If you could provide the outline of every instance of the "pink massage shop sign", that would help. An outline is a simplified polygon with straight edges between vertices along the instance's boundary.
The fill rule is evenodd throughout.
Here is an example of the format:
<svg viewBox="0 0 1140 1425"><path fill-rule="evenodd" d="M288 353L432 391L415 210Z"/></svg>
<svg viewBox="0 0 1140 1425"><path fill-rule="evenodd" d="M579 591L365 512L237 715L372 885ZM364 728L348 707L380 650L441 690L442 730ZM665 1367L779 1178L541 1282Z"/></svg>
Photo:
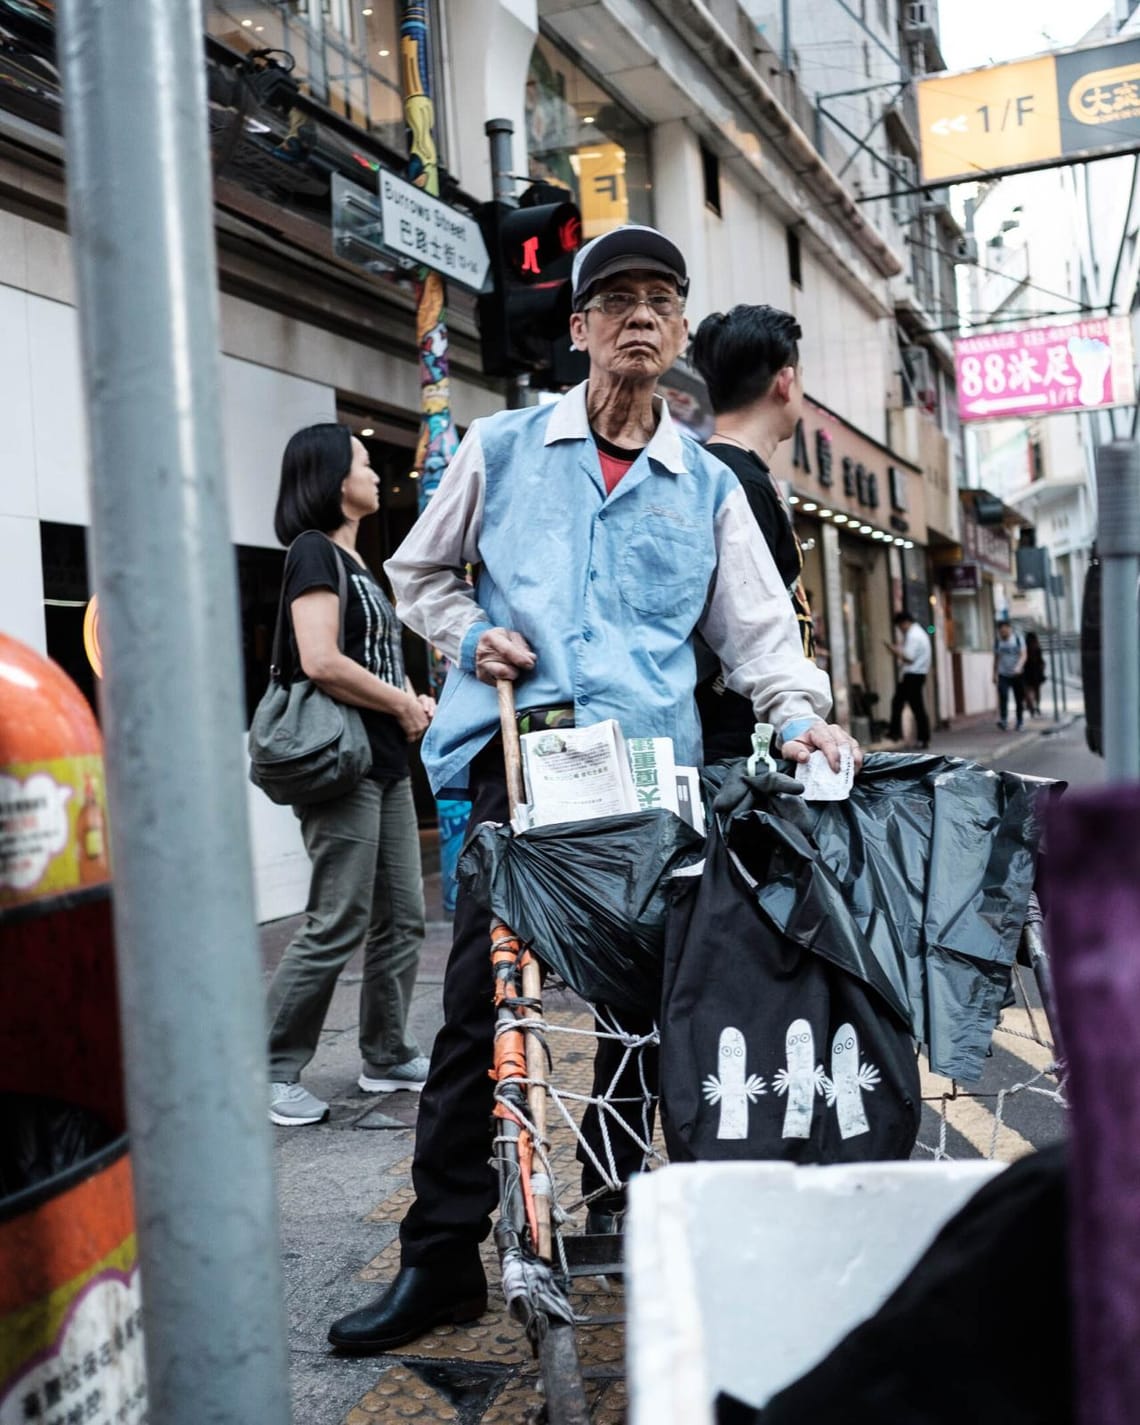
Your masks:
<svg viewBox="0 0 1140 1425"><path fill-rule="evenodd" d="M1130 404L1135 400L1131 319L1121 316L1050 326L1027 327L954 341L959 412L963 421L1042 415Z"/></svg>

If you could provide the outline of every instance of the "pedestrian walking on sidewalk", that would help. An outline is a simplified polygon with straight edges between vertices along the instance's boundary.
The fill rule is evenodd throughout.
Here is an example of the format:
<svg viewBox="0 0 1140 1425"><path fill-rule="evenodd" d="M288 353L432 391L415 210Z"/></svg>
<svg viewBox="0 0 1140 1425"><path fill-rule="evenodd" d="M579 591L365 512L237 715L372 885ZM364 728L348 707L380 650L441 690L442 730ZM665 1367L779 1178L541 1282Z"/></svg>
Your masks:
<svg viewBox="0 0 1140 1425"><path fill-rule="evenodd" d="M1038 635L1032 631L1025 635L1026 657L1023 676L1025 707L1033 718L1040 715L1040 691L1046 677L1045 663Z"/></svg>
<svg viewBox="0 0 1140 1425"><path fill-rule="evenodd" d="M675 428L655 386L686 344L684 256L668 238L651 228L629 224L583 246L574 262L571 337L590 356L589 378L554 404L509 411L473 422L432 501L387 566L402 618L452 660L440 711L424 743L424 762L436 793L463 785L472 801L472 823L508 819L496 680L516 681L519 716L540 727L550 717L583 726L614 717L628 735L669 736L680 764L700 762L693 639L699 630L724 665L728 686L750 697L755 719L777 727L785 756L801 762L819 747L836 770L843 745L862 753L843 730L824 722L832 700L828 678L805 655L787 592L734 473ZM400 1227L401 1269L382 1296L332 1324L328 1340L345 1352L376 1353L412 1340L438 1323L472 1319L486 1307L486 1282L479 1254L499 1194L491 1166L493 1008L488 912L461 888L443 992L445 1022L436 1040L419 1112L412 1175L416 1198ZM619 1231L624 1203L580 1152L590 1231ZM621 1046L603 1040L595 1060L594 1095L606 1093L625 1057ZM612 1088L615 1107L640 1119L641 1088L632 1068ZM611 1125L608 1130L622 1178L643 1164L635 1144ZM606 1162L596 1110L582 1127ZM462 576L468 564L480 569L473 589Z"/></svg>
<svg viewBox="0 0 1140 1425"><path fill-rule="evenodd" d="M993 682L998 687L999 715L997 726L1003 731L1007 729L1009 696L1012 690L1016 711L1016 730L1022 730L1025 698L1023 674L1026 663L1027 653L1025 641L1013 628L1009 620L1002 620L999 624L994 646Z"/></svg>
<svg viewBox="0 0 1140 1425"><path fill-rule="evenodd" d="M735 472L785 585L798 622L805 657L814 658L814 622L802 580L803 558L790 510L767 464L780 443L793 436L803 408L803 377L798 345L803 333L794 315L767 305L738 305L727 313L713 313L700 322L689 355L707 385L716 423L705 448ZM701 639L697 644L698 666L697 704L701 719L705 762L750 755L755 722L751 700L727 688L718 661Z"/></svg>
<svg viewBox="0 0 1140 1425"><path fill-rule="evenodd" d="M270 1119L283 1127L323 1121L329 1106L302 1086L300 1076L314 1054L338 976L358 948L365 947L358 1022L362 1067L358 1083L366 1093L422 1088L428 1066L406 1024L424 936L424 903L417 822L406 749L428 729L435 700L417 695L404 673L400 627L390 601L356 549L359 520L379 509L378 481L365 448L344 424L314 425L293 435L284 453L275 520L277 538L289 547L283 577L293 663L326 694L359 710L371 746L372 769L349 793L294 809L313 869L304 921L277 967L268 992ZM340 564L347 576L341 647Z"/></svg>
<svg viewBox="0 0 1140 1425"><path fill-rule="evenodd" d="M902 713L904 707L909 706L915 719L918 744L923 750L929 746L930 728L924 701L924 686L931 663L931 643L928 633L913 618L909 611L903 609L896 614L894 620L900 641L894 644L884 641L886 646L899 662L899 676L892 702L888 737L896 742L902 739Z"/></svg>

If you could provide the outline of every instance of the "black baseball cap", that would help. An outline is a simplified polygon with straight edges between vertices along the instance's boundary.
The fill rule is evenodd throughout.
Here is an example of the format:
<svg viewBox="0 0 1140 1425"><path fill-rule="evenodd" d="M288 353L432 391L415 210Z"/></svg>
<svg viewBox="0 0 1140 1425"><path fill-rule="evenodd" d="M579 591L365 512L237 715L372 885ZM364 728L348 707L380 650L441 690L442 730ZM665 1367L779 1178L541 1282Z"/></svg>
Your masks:
<svg viewBox="0 0 1140 1425"><path fill-rule="evenodd" d="M572 306L579 311L592 286L603 279L622 271L639 270L659 272L672 278L682 296L688 295L689 283L684 257L675 244L656 229L643 225L629 224L612 230L592 240L580 249L575 258L572 270Z"/></svg>

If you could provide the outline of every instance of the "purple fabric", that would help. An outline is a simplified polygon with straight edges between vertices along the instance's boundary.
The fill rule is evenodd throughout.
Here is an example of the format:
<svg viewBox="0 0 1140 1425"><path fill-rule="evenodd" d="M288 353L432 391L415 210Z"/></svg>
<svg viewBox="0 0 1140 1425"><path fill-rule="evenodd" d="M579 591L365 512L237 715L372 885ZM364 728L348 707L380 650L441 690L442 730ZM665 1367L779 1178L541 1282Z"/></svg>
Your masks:
<svg viewBox="0 0 1140 1425"><path fill-rule="evenodd" d="M1082 1425L1135 1425L1140 1397L1140 786L1126 786L1069 795L1052 810L1047 830L1047 936L1054 968L1060 1034L1069 1069L1071 1206L1071 1275L1076 1354L1078 1418Z"/></svg>

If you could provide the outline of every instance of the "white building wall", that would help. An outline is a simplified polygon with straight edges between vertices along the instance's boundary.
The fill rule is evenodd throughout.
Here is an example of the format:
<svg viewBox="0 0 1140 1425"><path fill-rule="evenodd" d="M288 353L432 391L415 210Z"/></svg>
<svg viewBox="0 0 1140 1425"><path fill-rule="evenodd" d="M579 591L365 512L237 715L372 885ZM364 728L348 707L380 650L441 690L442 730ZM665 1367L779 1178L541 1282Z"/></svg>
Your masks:
<svg viewBox="0 0 1140 1425"><path fill-rule="evenodd" d="M86 418L81 387L77 314L71 306L0 284L0 328L5 334L0 371L0 427L5 433L5 452L0 480L0 629L46 652L39 521L88 525ZM222 413L232 539L235 543L277 548L272 526L281 451L287 435L302 425L335 418L337 393L335 387L223 354ZM301 910L307 893L308 864L295 819L289 809L275 806L251 786L248 791L258 919L269 920Z"/></svg>

